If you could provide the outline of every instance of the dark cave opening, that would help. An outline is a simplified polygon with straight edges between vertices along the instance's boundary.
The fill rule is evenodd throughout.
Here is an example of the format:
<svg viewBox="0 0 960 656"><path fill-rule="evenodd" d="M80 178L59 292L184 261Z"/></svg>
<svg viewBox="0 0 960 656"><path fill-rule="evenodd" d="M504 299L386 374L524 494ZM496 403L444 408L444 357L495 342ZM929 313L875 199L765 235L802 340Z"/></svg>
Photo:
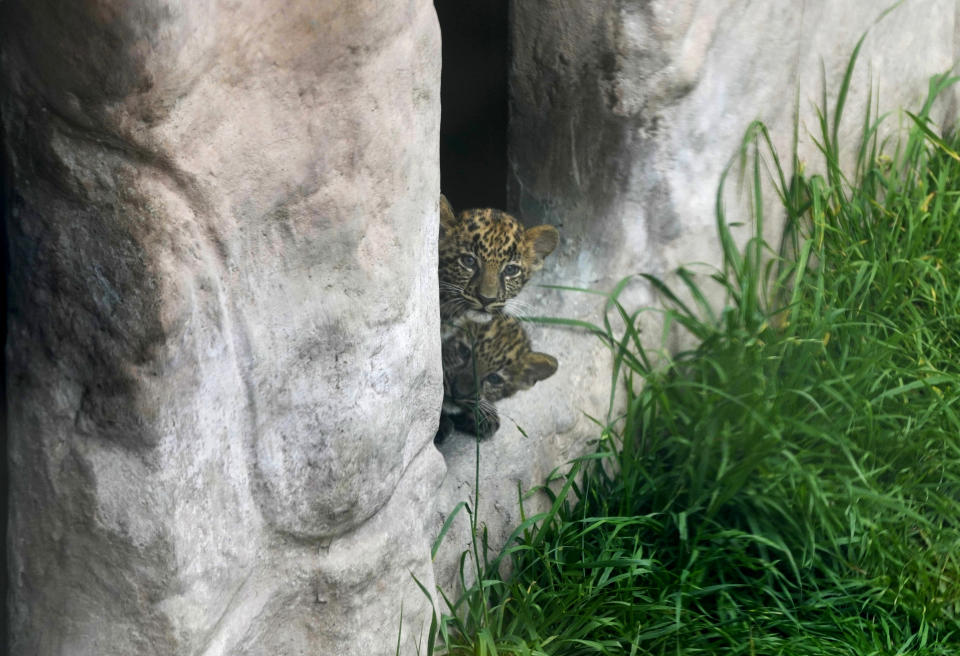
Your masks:
<svg viewBox="0 0 960 656"><path fill-rule="evenodd" d="M2 543L0 543L0 593L4 599L0 603L0 653L6 654L9 642L8 627L8 593L9 588L8 565L9 480L7 429L6 349L7 337L7 289L10 266L8 235L8 200L11 196L10 189L10 169L8 165L3 118L0 114L0 279L0 308L3 314L3 319L0 323L0 342L3 346L3 352L0 356L0 505L2 505Z"/></svg>
<svg viewBox="0 0 960 656"><path fill-rule="evenodd" d="M478 207L505 208L507 177L508 65L509 57L509 0L434 0L442 35L441 122L440 149L441 189L456 210Z"/></svg>

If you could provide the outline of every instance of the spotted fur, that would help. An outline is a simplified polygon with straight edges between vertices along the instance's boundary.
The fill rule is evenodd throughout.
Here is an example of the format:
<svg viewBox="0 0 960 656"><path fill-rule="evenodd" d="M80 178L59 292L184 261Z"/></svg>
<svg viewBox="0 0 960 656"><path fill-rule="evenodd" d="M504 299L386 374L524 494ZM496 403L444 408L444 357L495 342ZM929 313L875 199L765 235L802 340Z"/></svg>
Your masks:
<svg viewBox="0 0 960 656"><path fill-rule="evenodd" d="M556 248L560 233L551 225L542 225L526 229L512 216L497 209L469 209L456 214L446 198L440 195L439 273L441 318L446 321L463 315L475 321L489 321L493 316L504 314L506 302L517 295L533 273L542 268L544 258Z"/></svg>
<svg viewBox="0 0 960 656"><path fill-rule="evenodd" d="M483 438L493 434L499 427L499 418L494 403L551 376L559 365L553 356L533 351L528 337L520 321L509 316L498 316L487 323L479 323L464 319L457 321L454 328L442 343L444 386L444 414L455 427Z"/></svg>

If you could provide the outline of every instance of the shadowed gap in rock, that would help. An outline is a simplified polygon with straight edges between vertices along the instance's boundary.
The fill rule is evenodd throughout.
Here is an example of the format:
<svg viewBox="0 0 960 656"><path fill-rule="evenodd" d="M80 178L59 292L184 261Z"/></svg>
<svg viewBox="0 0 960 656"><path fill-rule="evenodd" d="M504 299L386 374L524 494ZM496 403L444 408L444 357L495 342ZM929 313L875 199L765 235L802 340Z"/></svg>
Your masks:
<svg viewBox="0 0 960 656"><path fill-rule="evenodd" d="M507 172L507 71L509 52L508 23L508 0L483 0L468 2L461 0L434 0L442 35L441 119L440 149L441 189L456 210L478 207L505 208Z"/></svg>
<svg viewBox="0 0 960 656"><path fill-rule="evenodd" d="M10 167L8 166L3 117L0 112L0 278L0 308L3 318L0 322L0 343L5 351L0 359L0 505L2 505L2 523L0 549L0 590L4 591L0 607L0 653L7 653L9 643L8 624L8 604L6 592L9 588L7 563L9 503L9 479L7 433L6 349L7 329L7 283L9 275L9 249L7 228L9 217L8 201L11 197L10 182Z"/></svg>

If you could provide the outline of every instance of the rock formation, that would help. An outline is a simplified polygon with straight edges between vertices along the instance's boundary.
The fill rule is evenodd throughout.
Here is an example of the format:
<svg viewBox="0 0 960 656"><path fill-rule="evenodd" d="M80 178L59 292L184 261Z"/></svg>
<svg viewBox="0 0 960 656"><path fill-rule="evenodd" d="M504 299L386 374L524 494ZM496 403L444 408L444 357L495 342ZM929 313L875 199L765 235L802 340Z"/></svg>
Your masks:
<svg viewBox="0 0 960 656"><path fill-rule="evenodd" d="M13 178L9 226L12 269L7 353L11 479L10 546L12 653L89 655L258 654L369 654L394 652L403 604L406 653L410 653L429 605L409 575L432 582L425 511L442 476L443 461L432 445L441 398L436 287L440 34L430 2L152 0L66 3L16 0L2 4L3 118Z"/></svg>

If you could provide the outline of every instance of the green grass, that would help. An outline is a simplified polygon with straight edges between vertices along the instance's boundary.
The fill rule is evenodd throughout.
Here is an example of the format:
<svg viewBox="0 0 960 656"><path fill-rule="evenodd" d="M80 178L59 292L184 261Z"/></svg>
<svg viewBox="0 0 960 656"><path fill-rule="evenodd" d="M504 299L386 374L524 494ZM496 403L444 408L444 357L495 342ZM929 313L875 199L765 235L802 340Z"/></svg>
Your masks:
<svg viewBox="0 0 960 656"><path fill-rule="evenodd" d="M590 326L612 350L624 414L603 428L597 451L533 493L550 495L550 511L525 519L501 554L488 559L482 532L471 555L478 579L438 622L438 651L454 654L838 654L960 654L960 224L960 138L937 136L927 117L933 100L953 79L934 78L928 102L909 118L909 129L883 144L878 139L880 119L868 111L852 172L841 169L837 129L856 52L831 114L824 100L817 140L822 174L807 175L796 157L784 168L762 124L751 125L735 167L749 190L753 236L742 249L735 244L722 201L717 202L717 228L725 264L709 281L680 270L681 293L648 276L666 301L665 330L689 330L700 345L656 367L635 326L643 310L626 310L617 299L623 284L610 293L603 325ZM763 241L764 201L773 192L787 221L781 245ZM728 300L720 312L709 305L703 289L712 283L722 286ZM512 575L504 580L498 573L503 558L512 562Z"/></svg>

